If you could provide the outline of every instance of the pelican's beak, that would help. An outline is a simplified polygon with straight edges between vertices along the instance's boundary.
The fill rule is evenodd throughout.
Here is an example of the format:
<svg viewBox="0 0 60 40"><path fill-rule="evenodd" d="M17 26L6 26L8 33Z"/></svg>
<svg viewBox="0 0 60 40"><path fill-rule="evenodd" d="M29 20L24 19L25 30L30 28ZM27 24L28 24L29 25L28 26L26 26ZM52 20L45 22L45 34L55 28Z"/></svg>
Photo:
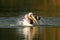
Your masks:
<svg viewBox="0 0 60 40"><path fill-rule="evenodd" d="M32 19L34 23L35 22L38 26L38 21L36 19L32 14L31 17L31 21Z"/></svg>

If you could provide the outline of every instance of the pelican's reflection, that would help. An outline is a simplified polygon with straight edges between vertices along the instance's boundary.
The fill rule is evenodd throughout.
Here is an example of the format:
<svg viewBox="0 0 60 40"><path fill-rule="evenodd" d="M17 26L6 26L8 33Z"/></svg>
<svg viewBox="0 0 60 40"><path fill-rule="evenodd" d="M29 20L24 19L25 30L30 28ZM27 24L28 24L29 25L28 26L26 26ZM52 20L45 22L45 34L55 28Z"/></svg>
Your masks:
<svg viewBox="0 0 60 40"><path fill-rule="evenodd" d="M28 27L24 27L21 29L22 28L18 29L18 32L20 36L19 38L23 37L24 39L22 40L40 40L40 28L37 26L29 26L31 27L26 26Z"/></svg>

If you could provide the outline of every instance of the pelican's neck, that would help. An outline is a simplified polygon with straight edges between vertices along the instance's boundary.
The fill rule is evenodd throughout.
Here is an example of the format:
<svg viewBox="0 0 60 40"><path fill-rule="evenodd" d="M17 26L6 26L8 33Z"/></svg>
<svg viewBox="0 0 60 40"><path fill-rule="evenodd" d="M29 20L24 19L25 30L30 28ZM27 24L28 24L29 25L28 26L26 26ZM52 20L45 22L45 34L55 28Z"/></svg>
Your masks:
<svg viewBox="0 0 60 40"><path fill-rule="evenodd" d="M26 26L32 26L32 24L28 23L30 22L25 19L23 19L23 25Z"/></svg>
<svg viewBox="0 0 60 40"><path fill-rule="evenodd" d="M28 14L27 14L23 17L25 17L24 20L25 21L29 23L30 23L30 20L28 18Z"/></svg>

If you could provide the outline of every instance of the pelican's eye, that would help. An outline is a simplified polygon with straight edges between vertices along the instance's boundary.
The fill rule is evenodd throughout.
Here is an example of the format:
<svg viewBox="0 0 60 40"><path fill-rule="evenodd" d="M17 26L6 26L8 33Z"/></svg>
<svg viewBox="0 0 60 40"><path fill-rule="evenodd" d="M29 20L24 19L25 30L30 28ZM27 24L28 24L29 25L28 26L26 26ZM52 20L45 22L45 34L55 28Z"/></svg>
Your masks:
<svg viewBox="0 0 60 40"><path fill-rule="evenodd" d="M31 18L31 15L30 16Z"/></svg>
<svg viewBox="0 0 60 40"><path fill-rule="evenodd" d="M29 17L32 17L32 14L30 14Z"/></svg>

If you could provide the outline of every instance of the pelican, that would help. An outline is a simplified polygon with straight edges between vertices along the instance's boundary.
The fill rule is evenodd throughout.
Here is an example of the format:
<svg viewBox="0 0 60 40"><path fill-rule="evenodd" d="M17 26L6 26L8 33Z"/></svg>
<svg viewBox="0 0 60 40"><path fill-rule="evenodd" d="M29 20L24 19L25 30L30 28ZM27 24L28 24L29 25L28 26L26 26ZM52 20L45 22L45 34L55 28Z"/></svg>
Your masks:
<svg viewBox="0 0 60 40"><path fill-rule="evenodd" d="M33 15L32 11L31 13L30 11L27 15L26 13L22 21L19 20L17 23L17 25L24 26L31 26L38 25L42 25L46 24L46 23L42 17L40 16Z"/></svg>
<svg viewBox="0 0 60 40"><path fill-rule="evenodd" d="M35 16L34 16L32 12L29 12L29 13L25 15L23 21L18 21L18 25L27 26L39 25L38 21Z"/></svg>

